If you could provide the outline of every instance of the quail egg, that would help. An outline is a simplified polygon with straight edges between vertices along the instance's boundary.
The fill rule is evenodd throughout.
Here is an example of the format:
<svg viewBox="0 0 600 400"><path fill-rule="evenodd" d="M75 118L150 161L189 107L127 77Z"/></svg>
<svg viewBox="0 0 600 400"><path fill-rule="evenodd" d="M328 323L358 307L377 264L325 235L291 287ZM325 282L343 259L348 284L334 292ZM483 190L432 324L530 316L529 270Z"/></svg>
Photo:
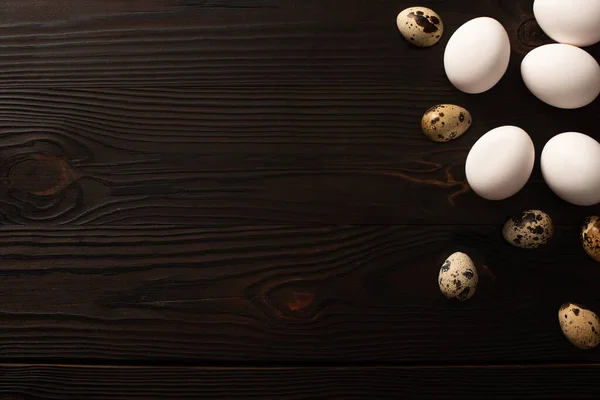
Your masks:
<svg viewBox="0 0 600 400"><path fill-rule="evenodd" d="M539 210L527 210L518 215L511 218L506 222L503 228L503 236L507 242L516 247L528 249L536 248L547 243L552 238L554 231L553 222L549 215Z"/></svg>
<svg viewBox="0 0 600 400"><path fill-rule="evenodd" d="M595 260L600 262L600 217L597 216L587 217L581 229L581 237L584 248L587 254Z"/></svg>
<svg viewBox="0 0 600 400"><path fill-rule="evenodd" d="M423 116L421 122L421 127L422 131L427 137L436 142L446 142L459 137L468 130L472 122L472 118L469 112L462 107L450 104L440 104L428 109Z"/></svg>
<svg viewBox="0 0 600 400"><path fill-rule="evenodd" d="M456 252L447 258L441 268L439 273L438 282L440 289L444 296L450 299L457 299L461 301L467 300L474 295L478 281L478 272L472 260L467 254L460 252Z"/></svg>
<svg viewBox="0 0 600 400"><path fill-rule="evenodd" d="M595 313L579 305L572 303L564 303L559 310L559 322L563 333L572 344L581 349L591 349L600 344L600 320Z"/></svg>
<svg viewBox="0 0 600 400"><path fill-rule="evenodd" d="M439 15L429 8L421 7L410 7L400 12L397 17L397 25L400 32L406 40L415 45L421 47L429 47L435 45L440 39L443 33L443 24Z"/></svg>

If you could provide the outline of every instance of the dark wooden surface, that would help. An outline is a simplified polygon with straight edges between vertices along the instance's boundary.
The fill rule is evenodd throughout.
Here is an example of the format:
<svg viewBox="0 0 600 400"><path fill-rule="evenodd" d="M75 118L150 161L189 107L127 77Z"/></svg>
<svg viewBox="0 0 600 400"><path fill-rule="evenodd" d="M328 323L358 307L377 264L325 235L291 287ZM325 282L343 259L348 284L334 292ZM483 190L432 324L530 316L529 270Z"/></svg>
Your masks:
<svg viewBox="0 0 600 400"><path fill-rule="evenodd" d="M141 367L12 364L0 365L2 400L82 399L103 400L124 399L253 399L288 399L293 400L316 399L393 399L404 398L449 399L482 398L496 399L509 398L545 399L552 398L574 398L597 399L597 365L542 366L534 367L520 366L508 368L497 366L426 368L404 367L275 367L268 368Z"/></svg>
<svg viewBox="0 0 600 400"><path fill-rule="evenodd" d="M594 398L599 389L600 353L578 351L563 338L555 316L561 303L571 300L600 310L600 266L585 255L578 242L578 227L585 216L600 212L600 207L577 208L561 201L543 184L538 164L527 188L506 202L488 202L471 193L464 179L464 161L470 147L485 131L506 123L521 126L532 135L538 155L550 136L571 129L600 138L596 122L600 101L580 110L556 110L534 99L518 75L521 58L534 47L549 42L536 28L529 0L423 0L442 16L447 31L439 45L429 49L414 49L400 37L394 22L397 12L414 4L404 0L81 0L6 0L0 7L0 363L0 399L223 398L395 398L399 396L541 398L565 395ZM513 48L508 74L494 90L473 97L454 90L445 77L441 61L445 44L455 29L470 18L485 15L498 19L508 30ZM521 252L502 242L501 227L506 218L526 207L546 210L559 226L551 249ZM450 303L438 292L436 276L445 257L457 250L468 252L481 268L479 292L466 304ZM421 113L436 103L458 103L473 113L474 125L462 138L447 144L430 143L419 131ZM587 50L599 59L600 45Z"/></svg>
<svg viewBox="0 0 600 400"><path fill-rule="evenodd" d="M333 226L244 226L209 228L178 228L169 226L117 227L1 228L0 271L4 289L0 294L3 316L1 353L6 358L51 361L60 358L107 362L111 359L141 361L186 362L308 362L420 364L487 362L600 362L599 353L576 351L563 337L557 325L557 310L567 298L595 305L600 269L582 252L572 252L577 246L576 229L559 228L553 252L522 254L501 241L497 227ZM468 251L480 265L485 265L476 297L461 305L444 299L437 286L437 275L445 257L455 250Z"/></svg>

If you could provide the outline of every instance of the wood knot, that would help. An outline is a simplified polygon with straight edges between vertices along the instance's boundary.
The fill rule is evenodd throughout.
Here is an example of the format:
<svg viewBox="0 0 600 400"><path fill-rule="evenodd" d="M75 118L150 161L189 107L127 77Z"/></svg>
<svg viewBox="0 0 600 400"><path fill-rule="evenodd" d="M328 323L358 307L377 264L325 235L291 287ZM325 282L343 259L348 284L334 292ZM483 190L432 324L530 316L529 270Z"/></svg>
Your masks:
<svg viewBox="0 0 600 400"><path fill-rule="evenodd" d="M299 287L296 285L284 285L273 288L267 292L264 298L270 309L280 318L288 320L303 321L311 321L318 316L322 310L323 306L319 300L319 294L315 291L316 287Z"/></svg>
<svg viewBox="0 0 600 400"><path fill-rule="evenodd" d="M41 196L54 196L60 193L73 182L79 178L79 175L64 158L45 154L30 154L23 155L11 160L6 176L6 184L10 189L14 189L34 195Z"/></svg>
<svg viewBox="0 0 600 400"><path fill-rule="evenodd" d="M302 310L310 306L313 302L315 297L314 294L306 292L292 292L292 298L288 302L288 306L291 311L297 311Z"/></svg>
<svg viewBox="0 0 600 400"><path fill-rule="evenodd" d="M553 40L545 34L535 19L534 17L523 22L519 27L517 35L520 42L527 46L532 47L538 47L546 44L553 43Z"/></svg>

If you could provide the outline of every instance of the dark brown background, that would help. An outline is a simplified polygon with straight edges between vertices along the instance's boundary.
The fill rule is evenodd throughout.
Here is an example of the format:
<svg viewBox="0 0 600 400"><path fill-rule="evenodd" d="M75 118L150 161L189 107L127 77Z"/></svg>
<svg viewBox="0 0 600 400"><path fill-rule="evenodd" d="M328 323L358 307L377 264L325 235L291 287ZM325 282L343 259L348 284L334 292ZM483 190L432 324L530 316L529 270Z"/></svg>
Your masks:
<svg viewBox="0 0 600 400"><path fill-rule="evenodd" d="M487 130L506 123L520 126L532 134L538 155L548 138L563 131L576 130L598 137L599 102L575 111L553 109L537 100L523 86L518 70L523 56L535 46L548 42L531 19L532 1L473 0L421 1L441 14L447 30L440 44L430 49L413 48L399 36L394 20L398 12L414 3L402 0L4 0L0 6L0 399L256 398L263 399L446 397L549 397L563 395L598 398L600 353L579 351L564 339L557 324L557 309L565 301L582 302L600 311L598 292L600 266L586 257L577 239L583 216L600 212L600 207L578 208L558 200L542 182L538 165L526 189L506 202L487 202L469 191L464 179L464 160L471 145ZM443 74L442 53L453 31L469 19L483 15L497 18L508 30L513 47L509 71L500 84L486 94L470 96L454 90ZM526 207L546 210L559 226L553 248L530 252L518 251L503 242L500 232L504 219ZM444 300L437 287L436 276L443 259L456 250L467 251L482 268L477 296L462 305ZM436 103L457 103L472 111L474 126L461 138L449 144L430 143L418 130L421 114ZM600 58L599 45L587 49Z"/></svg>

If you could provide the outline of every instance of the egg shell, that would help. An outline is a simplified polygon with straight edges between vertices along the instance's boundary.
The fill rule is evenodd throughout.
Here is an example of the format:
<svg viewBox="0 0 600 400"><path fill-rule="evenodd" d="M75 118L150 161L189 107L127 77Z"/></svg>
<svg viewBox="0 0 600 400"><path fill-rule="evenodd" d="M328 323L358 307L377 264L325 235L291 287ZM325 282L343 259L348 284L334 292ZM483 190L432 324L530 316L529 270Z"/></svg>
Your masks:
<svg viewBox="0 0 600 400"><path fill-rule="evenodd" d="M527 210L518 215L511 218L506 222L503 228L503 236L507 242L516 247L527 249L533 249L545 244L551 239L554 233L554 228L552 220L549 215L539 210Z"/></svg>
<svg viewBox="0 0 600 400"><path fill-rule="evenodd" d="M421 123L422 132L433 141L438 142L446 142L459 137L468 130L472 122L472 118L469 112L462 107L450 104L440 104L428 109L423 116Z"/></svg>
<svg viewBox="0 0 600 400"><path fill-rule="evenodd" d="M440 289L444 296L450 299L456 299L462 301L469 299L474 295L478 281L478 272L471 258L466 253L456 252L447 258L441 268L439 273L438 282Z"/></svg>
<svg viewBox="0 0 600 400"><path fill-rule="evenodd" d="M551 38L560 43L570 44L579 47L590 46L600 41L600 1L596 0L535 0L533 7L535 17L542 30Z"/></svg>
<svg viewBox="0 0 600 400"><path fill-rule="evenodd" d="M566 303L561 306L558 314L560 326L565 336L572 344L581 349L591 349L600 344L600 320L594 312L582 306L572 303Z"/></svg>
<svg viewBox="0 0 600 400"><path fill-rule="evenodd" d="M478 17L467 22L457 29L448 41L444 54L444 66L447 77L456 88L464 92L472 94L485 92L497 84L506 72L510 58L510 43L508 35L503 26L497 20L487 17Z"/></svg>
<svg viewBox="0 0 600 400"><path fill-rule="evenodd" d="M474 144L467 156L465 167L466 178L473 191L480 196L489 200L500 200L508 198L521 190L528 180L532 172L535 159L535 151L533 142L527 133L521 128L514 126L502 126L486 133Z"/></svg>
<svg viewBox="0 0 600 400"><path fill-rule="evenodd" d="M397 25L400 32L406 40L415 45L421 47L429 47L435 45L442 37L444 28L443 23L439 15L429 8L421 7L410 7L400 12L397 17Z"/></svg>
<svg viewBox="0 0 600 400"><path fill-rule="evenodd" d="M521 64L521 75L526 86L537 98L548 104L558 108L571 109L583 107L593 102L600 93L600 64L586 51L571 45L561 44L550 44L536 48L526 55Z"/></svg>
<svg viewBox="0 0 600 400"><path fill-rule="evenodd" d="M566 132L555 136L548 141L543 149L541 156L541 168L544 179L552 191L564 200L573 204L581 206L590 206L600 202L600 143L589 136L575 132Z"/></svg>
<svg viewBox="0 0 600 400"><path fill-rule="evenodd" d="M586 218L581 230L581 238L584 249L589 256L596 261L600 262L600 217L596 216Z"/></svg>

